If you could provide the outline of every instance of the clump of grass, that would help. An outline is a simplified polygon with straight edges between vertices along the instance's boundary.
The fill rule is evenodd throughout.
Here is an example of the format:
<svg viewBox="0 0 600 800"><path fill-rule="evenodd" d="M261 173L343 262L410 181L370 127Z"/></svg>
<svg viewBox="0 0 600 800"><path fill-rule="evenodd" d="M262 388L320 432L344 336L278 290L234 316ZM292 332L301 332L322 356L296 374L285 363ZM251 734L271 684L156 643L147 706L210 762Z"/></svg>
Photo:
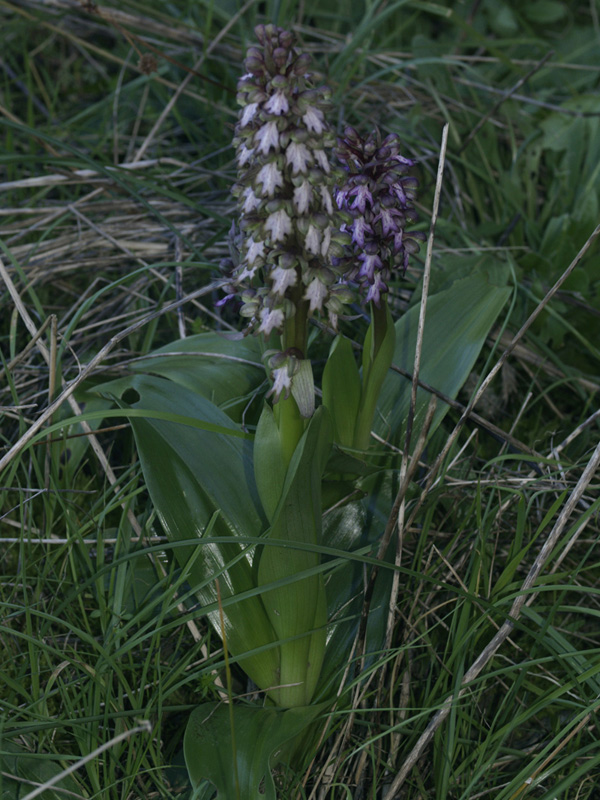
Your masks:
<svg viewBox="0 0 600 800"><path fill-rule="evenodd" d="M0 71L3 123L0 298L2 451L0 688L3 791L21 797L75 765L44 797L190 797L180 745L188 714L201 700L222 698L222 653L201 618L184 574L176 570L144 487L127 424L106 416L107 405L92 392L94 384L127 371L130 360L186 334L230 326L213 311L212 280L226 247L232 209L234 94L241 56L253 25L264 18L294 27L342 102L343 122L400 133L421 168L421 214L429 215L442 124L451 123L430 294L476 269L508 281L514 291L501 326L494 331L469 385L420 459L405 495L393 540L400 577L390 608L372 607L387 620L389 648L364 660L359 640L346 679L346 697L324 723L322 750L301 774L282 776L281 797L594 798L599 772L595 723L598 693L597 487L593 473L598 445L598 251L595 243L548 303L539 304L596 228L599 190L597 20L592 4L480 4L469 10L422 3L362 4L271 2L234 12L227 4L191 3L176 10L161 3L90 9L31 1L0 5L5 44ZM422 269L418 261L392 297L399 312L418 301ZM464 414L474 393L512 342L512 352L472 413ZM234 689L241 697L249 690L234 667ZM514 335L537 307L541 312L516 341ZM71 399L51 408L66 389Z"/></svg>

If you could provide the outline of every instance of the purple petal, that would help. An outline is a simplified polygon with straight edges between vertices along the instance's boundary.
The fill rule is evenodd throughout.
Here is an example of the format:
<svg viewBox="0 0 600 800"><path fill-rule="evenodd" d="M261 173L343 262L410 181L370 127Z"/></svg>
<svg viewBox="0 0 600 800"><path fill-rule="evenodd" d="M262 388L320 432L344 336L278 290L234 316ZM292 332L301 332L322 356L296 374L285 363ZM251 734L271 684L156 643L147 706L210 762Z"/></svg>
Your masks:
<svg viewBox="0 0 600 800"><path fill-rule="evenodd" d="M376 273L374 281L370 287L367 294L366 298L366 302L373 301L378 307L380 303L380 294L388 291L388 287L381 277L380 273Z"/></svg>
<svg viewBox="0 0 600 800"><path fill-rule="evenodd" d="M352 242L353 242L361 247L365 247L365 233L374 233L371 227L363 217L359 216L354 221L352 225Z"/></svg>
<svg viewBox="0 0 600 800"><path fill-rule="evenodd" d="M359 278L366 278L371 283L373 283L375 279L375 269L381 269L383 265L380 258L376 253L372 254L363 253L357 258L363 262L358 275Z"/></svg>
<svg viewBox="0 0 600 800"><path fill-rule="evenodd" d="M369 189L368 185L358 185L349 192L349 197L355 195L355 199L353 203L350 207L352 209L358 209L361 213L365 213L367 200L372 207L373 201L372 195Z"/></svg>

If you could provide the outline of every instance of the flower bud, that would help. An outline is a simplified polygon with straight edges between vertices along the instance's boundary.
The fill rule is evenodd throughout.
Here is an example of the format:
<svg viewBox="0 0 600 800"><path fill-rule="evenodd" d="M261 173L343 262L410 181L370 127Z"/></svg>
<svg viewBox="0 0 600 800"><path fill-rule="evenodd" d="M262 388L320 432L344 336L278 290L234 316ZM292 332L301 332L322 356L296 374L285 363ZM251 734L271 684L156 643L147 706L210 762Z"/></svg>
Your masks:
<svg viewBox="0 0 600 800"><path fill-rule="evenodd" d="M310 55L305 53L300 55L296 60L293 65L293 70L294 74L298 76L302 76L306 74L310 65L312 59Z"/></svg>

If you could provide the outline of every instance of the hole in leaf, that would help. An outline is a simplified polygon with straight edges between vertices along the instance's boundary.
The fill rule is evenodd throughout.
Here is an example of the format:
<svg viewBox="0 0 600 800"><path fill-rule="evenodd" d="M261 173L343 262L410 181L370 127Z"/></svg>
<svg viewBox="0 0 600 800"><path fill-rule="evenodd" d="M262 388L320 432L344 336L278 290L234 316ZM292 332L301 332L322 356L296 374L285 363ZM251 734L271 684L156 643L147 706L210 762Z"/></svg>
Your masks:
<svg viewBox="0 0 600 800"><path fill-rule="evenodd" d="M128 388L121 396L122 400L129 405L133 405L140 400L140 395L138 391L132 388Z"/></svg>

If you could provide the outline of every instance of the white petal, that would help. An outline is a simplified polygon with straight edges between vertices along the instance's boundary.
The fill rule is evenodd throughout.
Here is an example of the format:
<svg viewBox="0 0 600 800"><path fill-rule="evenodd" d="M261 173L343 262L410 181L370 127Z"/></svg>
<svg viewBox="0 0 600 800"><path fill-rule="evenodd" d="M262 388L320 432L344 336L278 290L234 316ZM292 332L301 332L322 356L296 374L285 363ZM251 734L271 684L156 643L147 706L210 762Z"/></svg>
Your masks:
<svg viewBox="0 0 600 800"><path fill-rule="evenodd" d="M271 231L273 241L275 242L284 240L287 235L292 232L292 225L289 217L284 209L280 209L279 211L274 212L268 217L264 227L267 231Z"/></svg>
<svg viewBox="0 0 600 800"><path fill-rule="evenodd" d="M315 150L314 155L315 159L323 171L328 175L330 171L330 165L326 153L322 150Z"/></svg>
<svg viewBox="0 0 600 800"><path fill-rule="evenodd" d="M284 183L282 175L275 162L269 162L262 167L257 176L257 181L262 183L262 194L272 197L277 187L282 187Z"/></svg>
<svg viewBox="0 0 600 800"><path fill-rule="evenodd" d="M300 172L304 173L307 169L307 165L313 161L312 156L305 144L292 142L287 146L286 153L286 163L292 165L294 176Z"/></svg>
<svg viewBox="0 0 600 800"><path fill-rule="evenodd" d="M251 103L246 105L242 113L241 121L240 123L242 127L245 127L254 117L258 108L258 103Z"/></svg>
<svg viewBox="0 0 600 800"><path fill-rule="evenodd" d="M278 91L271 96L263 108L270 113L279 115L286 114L289 110L289 104L287 96L285 95L283 91Z"/></svg>
<svg viewBox="0 0 600 800"><path fill-rule="evenodd" d="M325 186L321 186L320 191L321 196L324 207L326 211L329 215L333 214L333 205L331 196L329 192Z"/></svg>
<svg viewBox="0 0 600 800"><path fill-rule="evenodd" d="M261 324L258 330L266 335L269 335L273 329L279 329L283 325L284 319L284 314L282 309L276 309L270 310L263 308L260 313Z"/></svg>
<svg viewBox="0 0 600 800"><path fill-rule="evenodd" d="M312 188L309 182L305 180L300 186L294 189L294 205L298 214L303 214L308 211L310 202L312 198Z"/></svg>
<svg viewBox="0 0 600 800"><path fill-rule="evenodd" d="M303 116L304 123L308 129L319 135L324 130L323 113L319 108L309 107Z"/></svg>
<svg viewBox="0 0 600 800"><path fill-rule="evenodd" d="M243 191L243 196L245 200L243 207L243 211L246 213L250 213L256 208L260 205L261 200L254 193L252 187L248 187Z"/></svg>
<svg viewBox="0 0 600 800"><path fill-rule="evenodd" d="M310 301L310 311L321 310L323 302L327 295L327 288L318 278L314 278L307 288L304 298Z"/></svg>
<svg viewBox="0 0 600 800"><path fill-rule="evenodd" d="M305 239L305 247L308 252L317 255L320 253L321 237L319 229L311 224L308 229Z"/></svg>
<svg viewBox="0 0 600 800"><path fill-rule="evenodd" d="M272 375L273 381L273 386L271 391L274 396L275 403L284 390L286 398L288 398L291 387L292 379L288 371L287 365L273 371Z"/></svg>
<svg viewBox="0 0 600 800"><path fill-rule="evenodd" d="M279 134L276 122L274 120L266 123L255 133L254 140L258 150L265 155L267 155L271 147L278 151L279 145Z"/></svg>
<svg viewBox="0 0 600 800"><path fill-rule="evenodd" d="M246 279L252 279L256 272L258 265L257 265L250 268L246 267L243 270L237 277L236 280L237 283L240 283Z"/></svg>
<svg viewBox="0 0 600 800"><path fill-rule="evenodd" d="M246 243L246 258L248 265L253 265L257 258L264 258L265 242L263 241L255 242L251 236Z"/></svg>
<svg viewBox="0 0 600 800"><path fill-rule="evenodd" d="M283 295L289 286L295 285L297 277L295 268L284 269L280 267L278 267L271 272L271 277L273 280L272 290L277 294L281 296Z"/></svg>
<svg viewBox="0 0 600 800"><path fill-rule="evenodd" d="M242 144L239 148L237 154L237 158L238 166L242 167L250 160L254 153L254 148L247 148L245 144Z"/></svg>
<svg viewBox="0 0 600 800"><path fill-rule="evenodd" d="M322 256L326 256L328 252L331 240L331 228L329 225L324 232L323 238L320 250Z"/></svg>

